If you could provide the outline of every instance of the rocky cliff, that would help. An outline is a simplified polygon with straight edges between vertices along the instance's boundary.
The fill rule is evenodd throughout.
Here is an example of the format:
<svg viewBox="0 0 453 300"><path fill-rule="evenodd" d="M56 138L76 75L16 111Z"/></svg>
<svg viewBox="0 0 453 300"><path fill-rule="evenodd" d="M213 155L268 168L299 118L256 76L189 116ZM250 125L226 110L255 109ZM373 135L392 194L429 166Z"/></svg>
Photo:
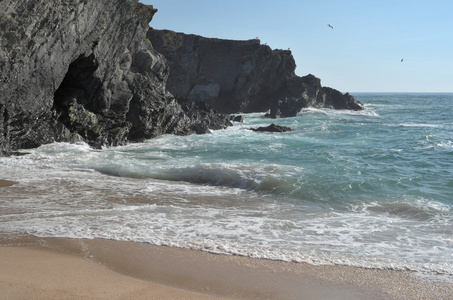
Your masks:
<svg viewBox="0 0 453 300"><path fill-rule="evenodd" d="M95 147L124 144L128 141L138 141L165 133L184 134L208 132L208 128L221 128L229 124L228 117L218 115L204 105L179 105L166 89L169 68L163 56L154 50L146 35L151 20L156 11L153 7L141 4L136 0L98 0L94 1L80 0L0 0L0 153L7 153L16 149L33 147L56 141L85 141Z"/></svg>
<svg viewBox="0 0 453 300"><path fill-rule="evenodd" d="M167 58L170 70L167 86L168 90L181 102L188 101L204 101L222 113L253 112L262 112L271 110L270 117L285 117L294 116L304 107L326 107L338 109L351 109L358 110L362 109L362 105L349 94L343 94L336 90L321 86L320 79L312 75L301 77L295 75L296 64L290 50L272 50L269 46L261 44L259 40L238 41L217 39L179 33L167 30L155 30L151 28L147 33L147 37L152 43L155 49Z"/></svg>
<svg viewBox="0 0 453 300"><path fill-rule="evenodd" d="M270 117L283 117L295 115L302 107L310 106L352 109L361 109L360 104L352 96L321 86L319 79L311 75L299 77L294 74L296 66L290 51L272 50L258 40L238 41L205 38L198 36L150 29L148 25L157 11L151 6L144 5L135 0L0 0L0 155L22 148L29 148L56 141L84 141L95 147L124 144L130 141L139 141L166 133L177 134L205 133L212 129L220 129L230 125L229 116L218 114L208 107L213 107L224 113L271 111Z"/></svg>

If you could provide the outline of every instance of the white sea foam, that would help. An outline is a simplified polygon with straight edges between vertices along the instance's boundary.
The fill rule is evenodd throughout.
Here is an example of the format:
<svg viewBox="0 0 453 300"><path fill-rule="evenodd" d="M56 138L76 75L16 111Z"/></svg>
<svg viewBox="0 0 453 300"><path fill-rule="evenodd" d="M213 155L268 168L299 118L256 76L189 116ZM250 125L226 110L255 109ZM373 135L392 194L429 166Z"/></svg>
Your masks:
<svg viewBox="0 0 453 300"><path fill-rule="evenodd" d="M438 146L436 147L447 148L453 148L453 142L449 140L450 141L442 141L436 144Z"/></svg>
<svg viewBox="0 0 453 300"><path fill-rule="evenodd" d="M357 110L358 111L350 110L338 110L326 108L304 108L296 115L300 116L309 115L317 115L338 116L358 116L373 117L377 117L380 115L371 109Z"/></svg>
<svg viewBox="0 0 453 300"><path fill-rule="evenodd" d="M452 274L452 265L445 262L451 240L440 230L438 237L438 248L432 248L432 236L423 236L424 228L418 219L413 220L405 218L404 210L414 210L411 214L416 215L423 211L448 214L450 207L436 202L416 201L416 207L404 203L399 209L391 205L386 207L376 201L355 207L351 211L324 213L322 208L299 205L279 201L238 190L152 180L148 181L105 176L97 173L74 172L66 174L51 171L17 186L23 199L12 202L6 201L19 191L10 190L11 194L2 195L2 207L9 211L23 211L19 213L3 213L0 218L3 230L10 232L25 232L39 236L61 236L75 238L103 238L144 242L160 245L186 247L219 253L320 264L343 264L366 267L404 269ZM439 226L447 226L451 220L431 219ZM404 232L402 228L413 231L411 235ZM394 242L384 245L381 241L390 240ZM29 189L40 184L42 188ZM423 257L419 262L416 257ZM427 257L433 258L427 262Z"/></svg>
<svg viewBox="0 0 453 300"><path fill-rule="evenodd" d="M151 196L147 196L148 190L143 188L143 184L139 182L139 190L134 190L130 182L114 178L97 192L94 188L94 197L101 196L104 188L110 187L112 196L119 192L113 187L116 182L123 187L119 194L125 197L135 197L136 205L122 204L120 198L116 204L101 199L97 205L84 197L70 201L77 201L72 206L69 200L64 210L52 205L45 206L50 196L42 189L34 200L43 203L36 203L36 208L22 215L8 214L1 216L0 222L7 225L10 231L21 231L40 236L63 236L75 238L103 238L147 242L155 244L194 248L217 253L243 255L255 257L322 264L343 264L376 268L410 269L420 271L433 271L451 274L451 264L437 264L435 260L447 254L441 248L448 248L448 244L442 246L442 238L448 241L448 237L439 236L439 248L432 248L431 238L422 236L423 229L418 222L411 222L401 218L400 214L386 216L373 214L373 208L380 207L380 203L371 203L349 212L325 214L320 214L312 208L295 206L289 203L283 204L250 195L242 195L235 194L235 198L228 197L224 200L232 203L219 206L208 202L203 205L197 204L189 199L184 203L191 203L195 205L183 205L171 196L178 193L169 194L172 186L157 182L153 187L153 194L160 194L159 189L165 191L165 198L160 201ZM400 230L402 225L408 230L421 230L412 240ZM450 208L437 203L431 203L430 208L443 211ZM416 246L405 250L404 255L408 259L402 261L400 250L407 246ZM390 239L394 242L385 246L374 241ZM192 186L185 184L175 186L179 192ZM92 208L76 209L76 207L84 205L87 200ZM252 205L243 204L250 200L250 196L255 199ZM431 262L426 262L426 254L435 259ZM191 190L191 197L199 197L196 191ZM415 260L423 253L423 262ZM359 260L354 249L360 250ZM153 203L138 203L142 201L157 201ZM71 187L66 187L65 192L71 191ZM428 203L420 203L421 209ZM393 208L383 210L392 213ZM65 197L60 197L57 201L62 201ZM352 246L344 248L344 244ZM222 197L217 190L217 196Z"/></svg>
<svg viewBox="0 0 453 300"><path fill-rule="evenodd" d="M400 100L397 105L378 104L358 113L308 108L297 117L277 120L264 119L262 114L246 114L244 123L210 135L181 137L167 135L143 143L94 151L85 144L56 143L25 151L30 155L0 159L1 177L21 182L13 187L2 189L0 196L0 231L1 235L27 233L43 236L58 236L80 238L105 238L191 248L220 253L321 264L341 264L377 268L384 268L453 275L452 186L451 133L448 126L424 126L431 124L446 124L432 118L418 119L398 111L390 118L387 111L402 105ZM252 132L247 128L269 125L270 121L292 127L294 132L286 134L263 134ZM404 135L389 128L388 124L402 128Z"/></svg>
<svg viewBox="0 0 453 300"><path fill-rule="evenodd" d="M415 123L401 123L403 124L398 124L395 126L410 127L419 127L436 128L440 128L444 126L440 124L433 124Z"/></svg>

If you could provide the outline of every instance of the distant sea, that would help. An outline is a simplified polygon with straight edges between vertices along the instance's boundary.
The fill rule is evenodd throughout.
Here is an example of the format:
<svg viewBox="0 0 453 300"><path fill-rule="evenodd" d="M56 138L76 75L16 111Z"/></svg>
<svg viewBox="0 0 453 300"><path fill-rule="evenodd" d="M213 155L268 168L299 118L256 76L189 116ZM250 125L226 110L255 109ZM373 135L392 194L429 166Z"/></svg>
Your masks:
<svg viewBox="0 0 453 300"><path fill-rule="evenodd" d="M417 275L453 280L453 94L435 93L355 93L355 97L365 105L365 111L353 111L307 108L292 118L272 120L264 118L263 113L245 114L243 123L235 123L233 127L204 135L178 136L166 135L142 143L99 150L91 149L85 144L56 143L25 151L28 155L0 158L0 178L19 181L18 185L0 189L0 236L4 238L29 234L42 237L96 238L142 242L158 245L189 248L218 253L315 264L335 264L361 267L412 271ZM294 131L283 133L261 133L250 131L250 127L266 126L272 123L291 127Z"/></svg>

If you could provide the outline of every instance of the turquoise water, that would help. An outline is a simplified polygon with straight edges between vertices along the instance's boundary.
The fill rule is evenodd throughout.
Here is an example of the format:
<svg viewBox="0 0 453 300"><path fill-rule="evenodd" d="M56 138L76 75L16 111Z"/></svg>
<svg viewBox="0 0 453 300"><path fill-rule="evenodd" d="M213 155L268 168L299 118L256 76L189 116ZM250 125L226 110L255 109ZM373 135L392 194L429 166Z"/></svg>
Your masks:
<svg viewBox="0 0 453 300"><path fill-rule="evenodd" d="M272 120L263 118L263 114L246 114L244 123L236 123L233 127L207 135L195 135L186 137L164 136L143 143L95 151L84 144L51 144L33 150L25 157L0 158L1 178L20 181L19 185L3 190L1 195L0 232L4 235L27 234L81 238L107 238L198 249L213 252L283 260L302 261L317 264L341 264L375 268L388 268L438 276L451 280L453 273L453 94L412 94L356 93L355 97L365 104L366 109L360 112L323 109L304 109L294 118ZM268 126L271 122L291 127L294 131L283 133L259 133L247 130L251 127Z"/></svg>

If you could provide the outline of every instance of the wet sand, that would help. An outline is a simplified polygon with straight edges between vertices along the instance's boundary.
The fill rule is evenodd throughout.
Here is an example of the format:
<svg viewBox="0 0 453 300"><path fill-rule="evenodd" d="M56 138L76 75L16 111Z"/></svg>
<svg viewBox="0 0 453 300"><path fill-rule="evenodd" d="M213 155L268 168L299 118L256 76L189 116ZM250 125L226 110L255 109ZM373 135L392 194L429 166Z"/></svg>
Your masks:
<svg viewBox="0 0 453 300"><path fill-rule="evenodd" d="M4 238L0 242L0 284L0 299L20 299L24 298L45 299L53 298L90 299L212 299L220 298L239 299L449 299L453 293L453 283L430 282L413 276L409 273L386 270L372 270L342 266L317 266L301 263L281 262L243 257L211 254L199 251L158 246L141 243L97 240L28 237L19 239Z"/></svg>
<svg viewBox="0 0 453 300"><path fill-rule="evenodd" d="M0 188L5 187L13 186L13 185L17 184L17 182L5 180L0 179Z"/></svg>

